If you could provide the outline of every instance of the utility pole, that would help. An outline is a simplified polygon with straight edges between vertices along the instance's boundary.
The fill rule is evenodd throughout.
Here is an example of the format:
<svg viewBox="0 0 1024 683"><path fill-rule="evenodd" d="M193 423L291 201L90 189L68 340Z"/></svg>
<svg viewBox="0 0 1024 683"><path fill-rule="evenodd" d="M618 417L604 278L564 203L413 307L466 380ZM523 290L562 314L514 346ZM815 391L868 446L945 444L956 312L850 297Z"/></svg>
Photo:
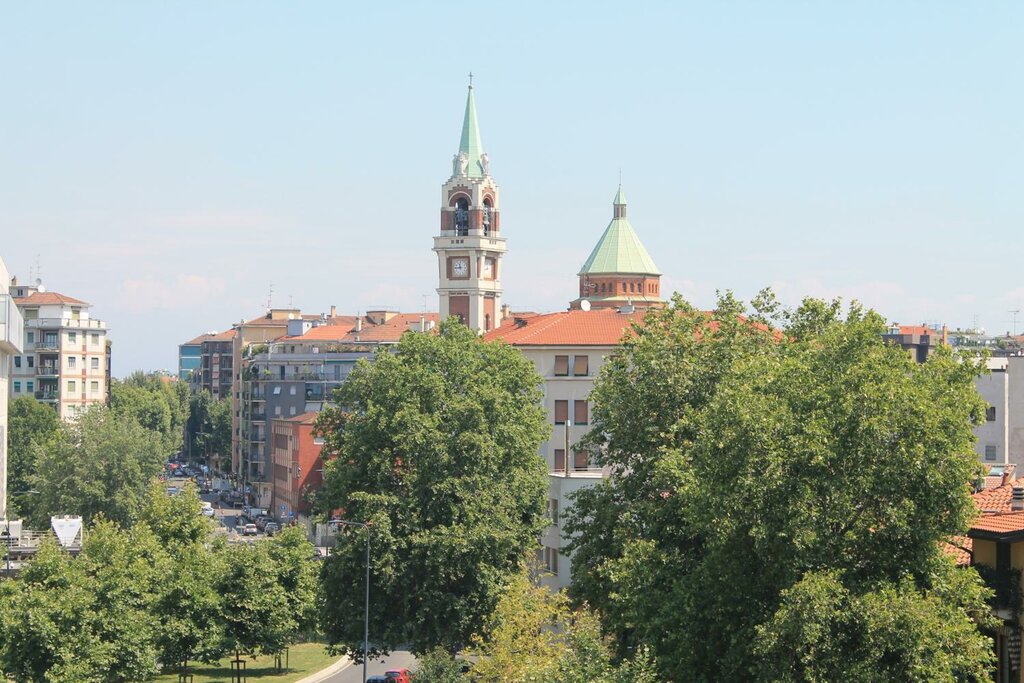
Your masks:
<svg viewBox="0 0 1024 683"><path fill-rule="evenodd" d="M1016 326L1017 322L1016 321L1017 315L1021 311L1018 309L1008 311L1013 315L1012 323L1013 335L1016 336L1017 332Z"/></svg>

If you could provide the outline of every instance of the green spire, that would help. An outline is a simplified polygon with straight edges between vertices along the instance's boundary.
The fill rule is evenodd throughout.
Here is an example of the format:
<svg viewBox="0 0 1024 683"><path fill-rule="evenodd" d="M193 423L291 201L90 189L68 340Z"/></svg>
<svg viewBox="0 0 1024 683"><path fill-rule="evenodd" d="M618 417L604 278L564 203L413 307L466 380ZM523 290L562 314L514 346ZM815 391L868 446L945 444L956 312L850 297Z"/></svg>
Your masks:
<svg viewBox="0 0 1024 683"><path fill-rule="evenodd" d="M628 220L625 210L626 200L620 185L614 200L613 218L580 271L577 275L604 274L661 275L659 271Z"/></svg>
<svg viewBox="0 0 1024 683"><path fill-rule="evenodd" d="M481 157L485 154L481 139L477 117L473 87L471 84L469 88L459 149L459 154L465 154L467 163L466 175L470 177L485 177L486 158L482 162Z"/></svg>

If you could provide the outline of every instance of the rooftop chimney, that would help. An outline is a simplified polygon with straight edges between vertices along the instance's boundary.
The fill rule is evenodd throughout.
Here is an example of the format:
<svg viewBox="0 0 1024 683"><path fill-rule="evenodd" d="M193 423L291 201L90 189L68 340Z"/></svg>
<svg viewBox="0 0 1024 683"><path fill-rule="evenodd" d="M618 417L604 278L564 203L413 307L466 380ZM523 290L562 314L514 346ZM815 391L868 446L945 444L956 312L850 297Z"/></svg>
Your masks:
<svg viewBox="0 0 1024 683"><path fill-rule="evenodd" d="M336 305L331 305L330 308L330 317L332 318L336 317L337 313Z"/></svg>
<svg viewBox="0 0 1024 683"><path fill-rule="evenodd" d="M1011 511L1020 511L1024 510L1024 486L1014 486L1013 489L1011 503Z"/></svg>
<svg viewBox="0 0 1024 683"><path fill-rule="evenodd" d="M362 318L361 316L357 316L356 320L356 324L355 328L356 332L360 332L362 329Z"/></svg>

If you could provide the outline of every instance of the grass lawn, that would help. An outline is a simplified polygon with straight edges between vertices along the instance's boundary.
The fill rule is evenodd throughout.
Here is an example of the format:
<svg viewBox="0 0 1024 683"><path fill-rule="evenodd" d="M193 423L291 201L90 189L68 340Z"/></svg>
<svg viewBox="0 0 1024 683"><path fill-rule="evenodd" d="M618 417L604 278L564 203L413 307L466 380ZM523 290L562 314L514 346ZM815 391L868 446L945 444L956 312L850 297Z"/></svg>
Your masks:
<svg viewBox="0 0 1024 683"><path fill-rule="evenodd" d="M254 659L244 657L248 681L263 683L291 683L333 664L339 657L327 655L322 644L316 643L306 643L291 646L288 663L289 667L279 675L274 666L274 658L261 656ZM188 671L194 675L194 683L229 683L231 674L230 663L231 658L225 658L215 665L190 664ZM155 678L158 683L178 683L178 673L176 669Z"/></svg>

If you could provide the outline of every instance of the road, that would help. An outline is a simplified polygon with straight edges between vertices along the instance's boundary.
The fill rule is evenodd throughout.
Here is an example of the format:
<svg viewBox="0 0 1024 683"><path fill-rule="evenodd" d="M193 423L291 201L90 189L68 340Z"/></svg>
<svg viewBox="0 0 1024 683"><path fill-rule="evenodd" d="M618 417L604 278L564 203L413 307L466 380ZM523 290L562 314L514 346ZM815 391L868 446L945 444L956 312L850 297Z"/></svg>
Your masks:
<svg viewBox="0 0 1024 683"><path fill-rule="evenodd" d="M371 660L368 666L368 675L383 675L386 670L400 668L415 669L416 661L411 652L393 652L382 664L380 660ZM324 680L324 683L362 683L362 664L354 663L333 676Z"/></svg>

